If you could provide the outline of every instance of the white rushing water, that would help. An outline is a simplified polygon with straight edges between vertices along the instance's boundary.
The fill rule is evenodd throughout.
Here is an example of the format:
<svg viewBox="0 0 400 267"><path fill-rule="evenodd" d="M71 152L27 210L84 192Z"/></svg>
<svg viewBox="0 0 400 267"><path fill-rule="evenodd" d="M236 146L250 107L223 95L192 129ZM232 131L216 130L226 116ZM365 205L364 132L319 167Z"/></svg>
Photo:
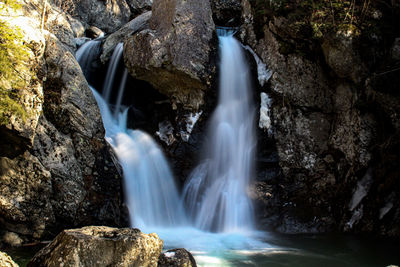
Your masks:
<svg viewBox="0 0 400 267"><path fill-rule="evenodd" d="M106 131L106 139L112 146L118 157L120 163L123 169L124 177L124 186L126 198L126 203L130 213L130 218L132 226L142 229L147 229L153 227L174 227L186 222L186 219L177 188L173 177L167 162L164 157L161 150L151 137L143 131L127 129L126 125L127 121L127 109L118 114L117 118L112 115L106 102L95 90L92 90L98 104Z"/></svg>
<svg viewBox="0 0 400 267"><path fill-rule="evenodd" d="M228 32L219 36L221 57L220 70L220 78L219 99L217 107L213 115L208 134L208 142L203 162L193 171L184 189L184 195L191 216L194 220L195 225L201 229L222 232L245 232L254 229L253 212L252 204L246 192L253 173L254 151L256 142L254 132L254 109L252 101L249 70L243 52L241 44Z"/></svg>
<svg viewBox="0 0 400 267"><path fill-rule="evenodd" d="M121 110L127 75L125 68L121 81L114 81L117 73L117 67L122 56L122 44L117 47L110 62L102 96L92 88L100 110L106 132L106 139L112 146L117 155L124 172L124 185L126 200L130 213L131 227L137 227L147 233L156 232L164 242L164 249L184 247L193 253L199 266L229 266L231 261L237 261L244 258L239 251L269 251L273 247L259 240L265 240L266 233L254 231L253 212L251 202L247 196L246 189L253 173L255 140L253 131L254 125L253 121L254 109L252 104L248 69L245 62L241 46L231 35L220 37L221 67L219 101L218 106L213 116L208 135L210 141L204 161L194 170L184 190L192 222L188 220L171 171L160 149L150 135L138 130L127 129L127 109ZM110 99L112 88L118 88L116 104L111 112L110 105L104 98ZM81 49L91 49L87 45ZM119 86L113 86L118 82Z"/></svg>
<svg viewBox="0 0 400 267"><path fill-rule="evenodd" d="M113 114L111 113L109 105L106 101L96 90L92 89L100 110L106 134L106 139L112 146L118 157L120 163L123 169L124 177L124 186L126 198L126 203L129 210L131 222L132 226L144 229L151 227L170 227L177 226L186 222L186 218L174 179L167 162L156 142L147 133L137 130L132 130L127 128L127 118L128 110L120 110L122 97L125 89L127 74L125 69L122 80L120 83L116 106ZM108 69L108 73L105 80L105 97L110 96L116 73L116 69L122 54L122 43L115 50ZM79 54L90 53L85 49L91 49L92 45L82 46L82 50L78 50ZM77 62L83 63L80 56Z"/></svg>
<svg viewBox="0 0 400 267"><path fill-rule="evenodd" d="M110 100L114 82L114 80L116 76L117 68L119 63L122 58L123 54L123 43L119 43L115 48L111 57L108 67L107 71L106 78L103 85L102 95L106 102L110 104Z"/></svg>
<svg viewBox="0 0 400 267"><path fill-rule="evenodd" d="M89 73L91 68L91 65L98 55L100 51L101 40L90 40L82 45L77 51L75 56L81 67L84 75L88 78Z"/></svg>

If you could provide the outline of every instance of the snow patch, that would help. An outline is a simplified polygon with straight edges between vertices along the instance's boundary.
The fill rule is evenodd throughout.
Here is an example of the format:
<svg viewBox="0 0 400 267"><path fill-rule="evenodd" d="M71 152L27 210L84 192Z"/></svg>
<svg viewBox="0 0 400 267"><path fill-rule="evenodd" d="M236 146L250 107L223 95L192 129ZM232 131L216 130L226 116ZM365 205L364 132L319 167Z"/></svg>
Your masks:
<svg viewBox="0 0 400 267"><path fill-rule="evenodd" d="M357 207L362 200L368 193L372 183L372 171L373 170L369 169L368 170L362 179L357 183L357 187L354 192L351 200L349 204L349 210L352 211Z"/></svg>
<svg viewBox="0 0 400 267"><path fill-rule="evenodd" d="M159 131L156 132L156 135L169 146L175 142L176 140L173 133L174 129L170 121L164 121L160 123L159 124Z"/></svg>
<svg viewBox="0 0 400 267"><path fill-rule="evenodd" d="M270 79L272 75L272 71L267 69L267 68L266 64L262 62L262 61L259 57L250 47L246 45L246 46L243 47L250 52L253 56L257 64L257 68L259 84L262 86L264 86L269 79Z"/></svg>
<svg viewBox="0 0 400 267"><path fill-rule="evenodd" d="M347 229L352 229L353 225L358 222L360 221L363 216L363 205L362 205L357 209L355 210L349 222L346 223L346 226L349 228Z"/></svg>
<svg viewBox="0 0 400 267"><path fill-rule="evenodd" d="M185 115L184 118L184 120L186 124L183 130L180 131L180 134L183 141L188 142L190 137L190 135L194 127L201 115L202 115L203 111L200 111L196 113L189 112L191 113Z"/></svg>
<svg viewBox="0 0 400 267"><path fill-rule="evenodd" d="M272 133L271 122L270 113L270 109L272 101L266 93L262 92L260 95L261 98L260 111L259 127L262 129L267 130L269 135L273 134Z"/></svg>
<svg viewBox="0 0 400 267"><path fill-rule="evenodd" d="M169 257L174 257L175 256L175 252L166 252L164 253L165 257L171 258Z"/></svg>
<svg viewBox="0 0 400 267"><path fill-rule="evenodd" d="M379 214L379 219L381 220L393 207L393 203L389 202L390 203L387 203L384 207L380 209Z"/></svg>

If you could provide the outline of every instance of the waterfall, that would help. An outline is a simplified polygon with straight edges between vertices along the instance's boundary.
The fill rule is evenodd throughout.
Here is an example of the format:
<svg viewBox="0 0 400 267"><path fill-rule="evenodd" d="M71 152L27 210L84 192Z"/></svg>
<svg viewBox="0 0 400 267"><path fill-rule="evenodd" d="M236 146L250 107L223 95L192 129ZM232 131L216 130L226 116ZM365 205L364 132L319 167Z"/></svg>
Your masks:
<svg viewBox="0 0 400 267"><path fill-rule="evenodd" d="M118 65L122 57L123 53L123 43L119 43L115 48L114 50L108 66L107 71L106 78L104 82L103 87L102 95L106 102L110 102L111 93L113 88L114 80L116 76L117 70Z"/></svg>
<svg viewBox="0 0 400 267"><path fill-rule="evenodd" d="M208 135L205 157L202 163L194 169L184 188L185 203L191 216L192 223L188 218L168 164L156 142L147 134L141 131L127 128L127 108L121 108L125 90L129 90L126 86L127 71L116 67L122 55L122 44L117 47L110 62L104 88L102 97L96 90L92 90L98 104L106 133L106 140L110 143L117 155L123 169L124 179L125 202L129 210L131 226L140 228L145 233L156 232L164 242L164 249L183 247L191 251L194 255L200 266L217 266L228 265L224 258L230 259L234 262L244 257L234 251L246 253L250 250L259 251L270 250L271 246L263 242L266 237L263 232L253 231L253 213L251 203L246 194L246 189L251 178L254 158L253 109L247 69L240 45L232 36L233 32L224 31L226 36L220 36L221 64L221 80L218 105L213 115ZM113 90L119 90L112 95L118 96L112 113L109 101L105 101L104 92L108 91L109 100ZM89 49L88 45L81 49Z"/></svg>
<svg viewBox="0 0 400 267"><path fill-rule="evenodd" d="M80 65L82 69L84 75L89 81L89 77L91 70L91 66L99 54L100 53L100 49L101 41L96 39L97 40L91 40L83 44L76 53L76 58Z"/></svg>
<svg viewBox="0 0 400 267"><path fill-rule="evenodd" d="M196 226L202 229L223 232L235 232L253 229L254 225L252 205L246 191L253 174L254 152L256 142L254 131L254 107L252 101L249 72L240 43L233 36L233 32L219 29L220 52L221 56L220 69L219 99L217 107L213 114L208 134L208 142L203 162L191 173L183 193L191 216Z"/></svg>
<svg viewBox="0 0 400 267"><path fill-rule="evenodd" d="M138 227L142 229L147 229L150 227L162 227L166 228L179 225L186 222L186 218L182 204L174 179L167 162L160 149L150 135L138 130L127 129L127 109L120 112L120 108L125 87L126 80L128 73L124 70L123 78L118 89L117 106L113 114L111 113L109 105L105 99L111 95L111 91L116 73L116 69L122 54L122 44L119 44L114 52L108 68L108 73L106 78L104 99L94 88L92 90L98 104L106 133L106 140L110 143L117 155L120 163L123 169L124 177L124 186L126 198L126 203L129 211L132 227ZM84 69L85 66L80 57L78 61ZM81 49L90 49L90 46L86 46ZM77 55L83 52L79 49Z"/></svg>

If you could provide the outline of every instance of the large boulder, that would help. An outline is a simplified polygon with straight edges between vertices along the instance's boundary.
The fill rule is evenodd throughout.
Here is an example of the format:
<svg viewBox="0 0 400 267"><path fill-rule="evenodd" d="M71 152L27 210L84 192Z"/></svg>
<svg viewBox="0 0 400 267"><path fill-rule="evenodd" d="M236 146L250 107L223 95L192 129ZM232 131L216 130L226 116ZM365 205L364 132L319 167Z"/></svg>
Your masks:
<svg viewBox="0 0 400 267"><path fill-rule="evenodd" d="M5 267L18 267L18 265L12 260L10 256L9 256L5 253L0 251L0 266Z"/></svg>
<svg viewBox="0 0 400 267"><path fill-rule="evenodd" d="M70 5L72 8L68 11L87 25L95 26L107 33L111 33L115 31L121 27L129 21L131 14L130 8L125 0L109 0L105 1L99 0L79 0L81 1L74 0L70 0Z"/></svg>
<svg viewBox="0 0 400 267"><path fill-rule="evenodd" d="M211 63L211 54L216 46L213 42L215 27L212 17L212 13L209 1L184 0L156 0L153 4L149 29L140 32L129 38L124 44L124 56L125 64L133 77L146 81L162 93L170 97L174 104L180 104L187 108L197 110L204 101L204 93L210 84L216 66Z"/></svg>
<svg viewBox="0 0 400 267"><path fill-rule="evenodd" d="M101 226L91 226L78 229L66 230L62 232L48 245L37 253L34 257L28 264L28 266L88 266L144 266L157 266L157 262L163 246L163 241L155 234L145 234L136 229L132 229L126 228L120 229Z"/></svg>
<svg viewBox="0 0 400 267"><path fill-rule="evenodd" d="M143 13L143 12L151 10L152 4L153 4L153 0L127 0L127 3L130 8L132 15L138 15Z"/></svg>
<svg viewBox="0 0 400 267"><path fill-rule="evenodd" d="M123 42L128 38L137 32L141 31L149 27L148 21L150 20L152 13L151 11L146 12L132 20L117 31L108 36L105 41L103 45L103 50L101 56L101 60L104 64L108 61L112 54L114 49L118 43Z"/></svg>

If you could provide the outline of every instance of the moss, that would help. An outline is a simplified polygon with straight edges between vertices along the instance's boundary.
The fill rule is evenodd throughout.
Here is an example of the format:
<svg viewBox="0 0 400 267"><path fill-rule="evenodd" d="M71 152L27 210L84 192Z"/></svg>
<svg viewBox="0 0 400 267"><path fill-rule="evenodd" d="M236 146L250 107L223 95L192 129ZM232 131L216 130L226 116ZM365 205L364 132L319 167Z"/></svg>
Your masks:
<svg viewBox="0 0 400 267"><path fill-rule="evenodd" d="M23 42L23 37L19 29L8 24L8 23L0 19L0 124L5 124L9 123L9 118L11 114L16 115L23 120L25 120L27 113L21 101L21 91L25 89L28 85L31 77L31 71L29 65L30 58L28 53L29 49ZM7 12L11 9L21 8L14 0L3 0L0 4L0 12Z"/></svg>

